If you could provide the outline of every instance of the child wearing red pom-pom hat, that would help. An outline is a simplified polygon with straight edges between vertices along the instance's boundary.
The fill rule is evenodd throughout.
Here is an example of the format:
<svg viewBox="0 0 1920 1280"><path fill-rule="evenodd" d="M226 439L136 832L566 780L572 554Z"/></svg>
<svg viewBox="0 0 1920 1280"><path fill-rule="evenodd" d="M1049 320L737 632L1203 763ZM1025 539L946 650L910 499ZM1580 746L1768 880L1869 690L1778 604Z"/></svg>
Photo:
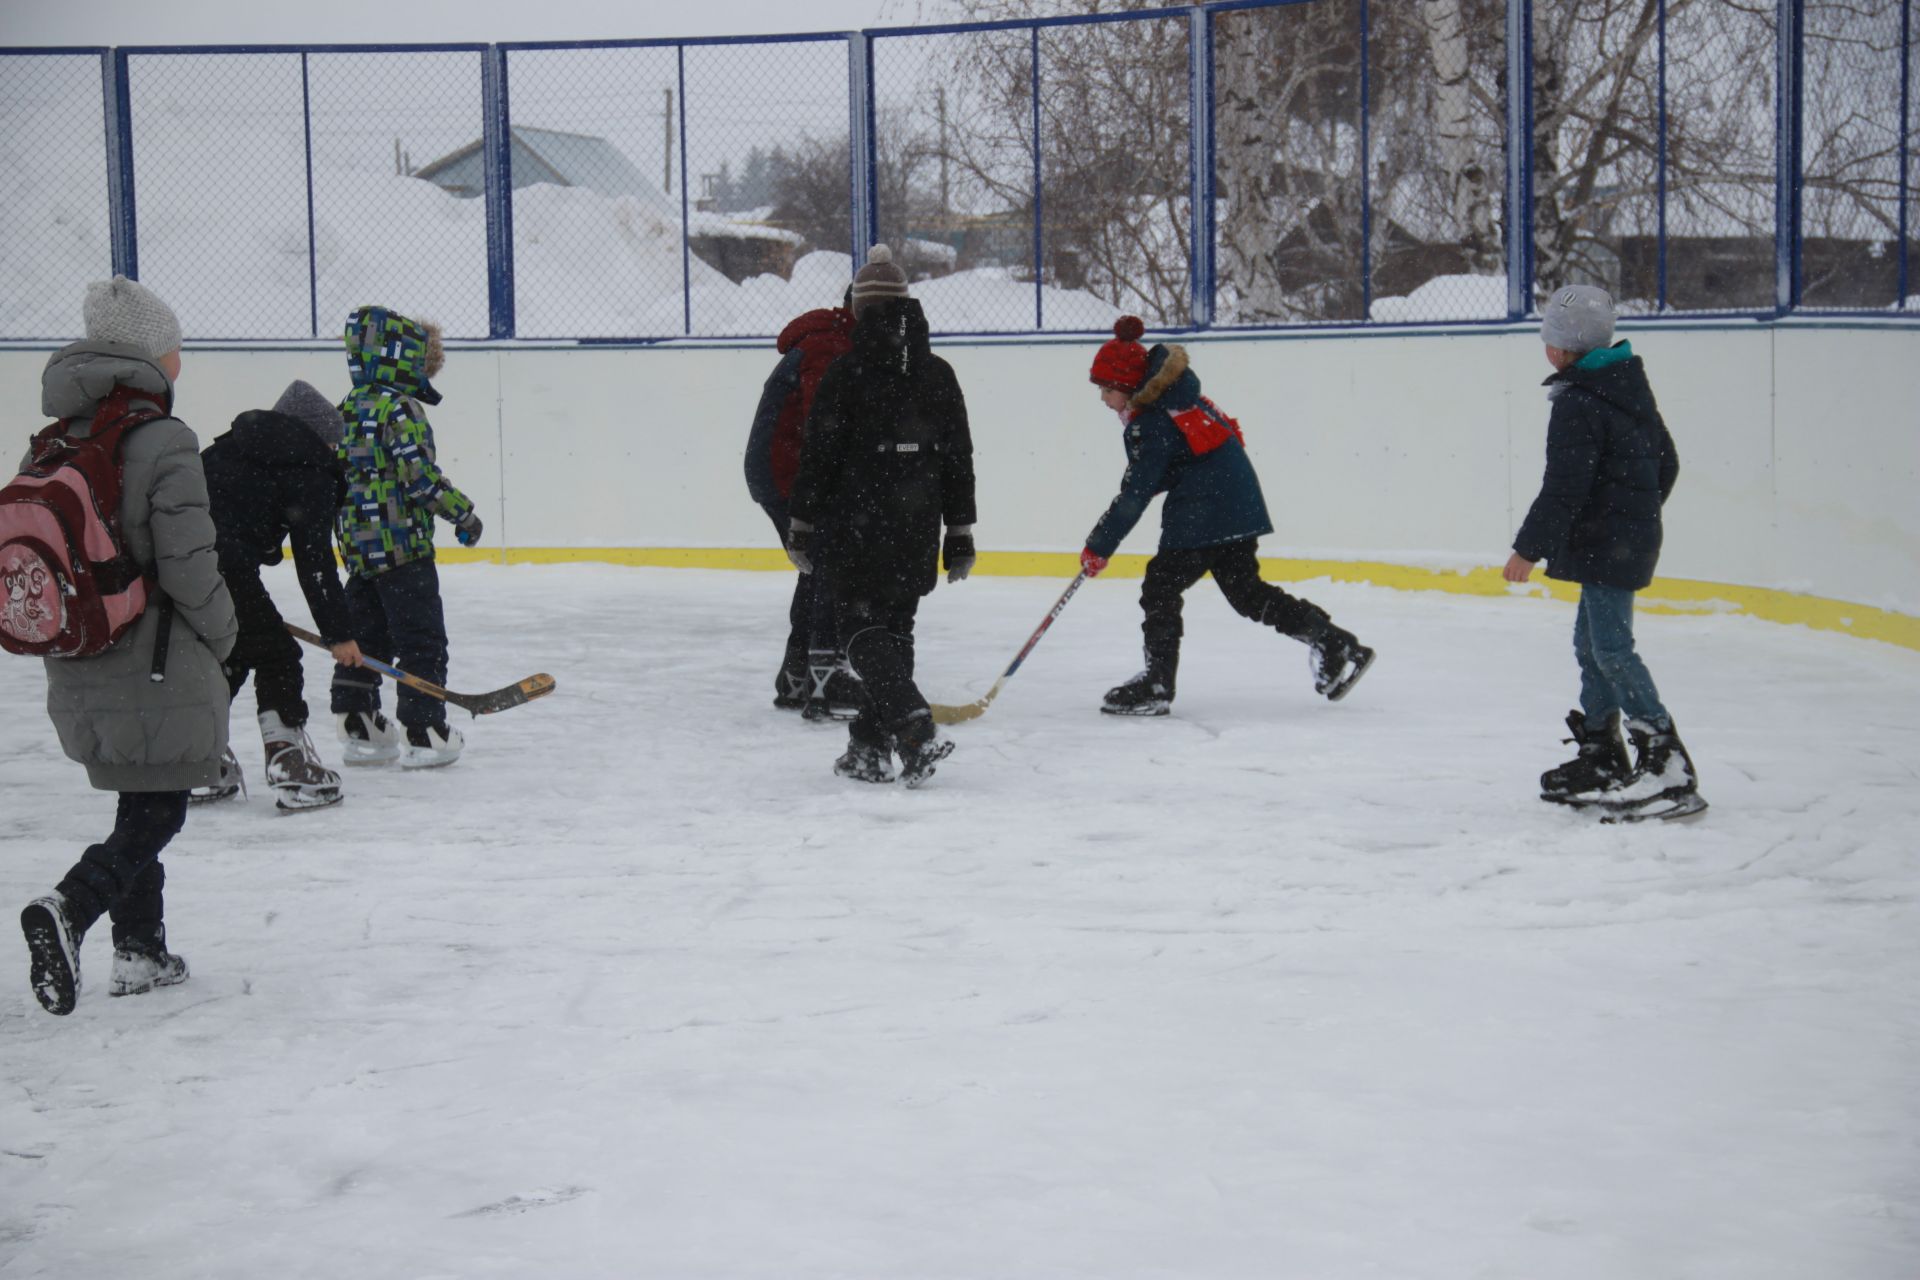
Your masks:
<svg viewBox="0 0 1920 1280"><path fill-rule="evenodd" d="M1121 417L1129 462L1117 495L1088 538L1080 559L1087 576L1098 576L1155 494L1165 493L1159 549L1148 565L1141 597L1146 669L1132 680L1108 691L1101 710L1114 715L1166 715L1173 700L1181 637L1184 592L1210 571L1232 607L1241 615L1308 644L1315 689L1334 701L1345 695L1371 663L1375 654L1315 605L1260 580L1256 540L1273 529L1238 423L1205 398L1183 347L1139 344L1146 327L1138 317L1124 316L1114 325L1115 338L1100 346L1089 377L1101 390L1101 401Z"/></svg>

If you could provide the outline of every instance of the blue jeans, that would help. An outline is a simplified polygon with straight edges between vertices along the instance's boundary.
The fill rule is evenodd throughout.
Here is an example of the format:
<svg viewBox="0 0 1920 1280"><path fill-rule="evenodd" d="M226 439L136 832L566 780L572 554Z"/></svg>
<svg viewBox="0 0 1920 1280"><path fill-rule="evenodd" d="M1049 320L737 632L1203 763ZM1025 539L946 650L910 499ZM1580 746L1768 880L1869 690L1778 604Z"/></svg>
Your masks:
<svg viewBox="0 0 1920 1280"><path fill-rule="evenodd" d="M1627 720L1641 720L1660 728L1671 723L1651 676L1635 649L1632 630L1634 591L1589 584L1583 584L1577 610L1573 644L1581 675L1581 708L1588 722L1596 722L1618 709Z"/></svg>
<svg viewBox="0 0 1920 1280"><path fill-rule="evenodd" d="M425 557L369 577L349 575L345 588L353 635L364 654L443 687L447 679L448 645L435 560ZM336 665L331 688L331 711L371 713L379 710L381 677L369 667L352 668ZM446 726L445 703L405 685L398 686L396 718L406 728Z"/></svg>

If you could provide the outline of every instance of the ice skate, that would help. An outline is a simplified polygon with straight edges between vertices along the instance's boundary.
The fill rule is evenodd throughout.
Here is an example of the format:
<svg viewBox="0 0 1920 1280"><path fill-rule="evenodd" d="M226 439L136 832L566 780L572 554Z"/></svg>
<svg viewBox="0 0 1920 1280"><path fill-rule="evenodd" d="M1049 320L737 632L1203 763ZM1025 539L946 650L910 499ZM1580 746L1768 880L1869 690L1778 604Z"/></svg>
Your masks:
<svg viewBox="0 0 1920 1280"><path fill-rule="evenodd" d="M188 967L183 958L166 950L164 928L161 928L157 939L143 943L128 943L115 949L108 994L115 997L142 994L160 987L176 985L185 981L189 977Z"/></svg>
<svg viewBox="0 0 1920 1280"><path fill-rule="evenodd" d="M244 797L246 793L243 773L234 752L229 746L221 760L219 781L207 786L191 788L188 793L189 803L197 805Z"/></svg>
<svg viewBox="0 0 1920 1280"><path fill-rule="evenodd" d="M895 778L890 751L886 748L873 746L850 736L846 751L834 762L833 771L838 776L869 783L892 783Z"/></svg>
<svg viewBox="0 0 1920 1280"><path fill-rule="evenodd" d="M1151 672L1143 670L1132 679L1107 691L1101 709L1104 714L1120 716L1164 716L1169 714L1174 692L1172 681L1155 677Z"/></svg>
<svg viewBox="0 0 1920 1280"><path fill-rule="evenodd" d="M1688 752L1671 723L1661 728L1641 719L1628 720L1626 730L1636 752L1632 773L1596 793L1591 803L1605 822L1631 822L1655 819L1671 821L1693 817L1704 811L1708 805L1698 793L1697 775Z"/></svg>
<svg viewBox="0 0 1920 1280"><path fill-rule="evenodd" d="M449 726L416 726L407 728L405 746L401 759L401 766L406 769L436 768L450 765L460 759L464 746L464 739L460 731Z"/></svg>
<svg viewBox="0 0 1920 1280"><path fill-rule="evenodd" d="M831 720L848 721L857 717L865 704L865 692L862 683L843 664L831 668L823 681L816 679L803 712L804 717L810 721Z"/></svg>
<svg viewBox="0 0 1920 1280"><path fill-rule="evenodd" d="M336 716L336 722L343 749L343 762L350 766L379 765L391 763L399 759L401 754L401 735L399 729L379 711L346 713Z"/></svg>
<svg viewBox="0 0 1920 1280"><path fill-rule="evenodd" d="M30 953L30 983L39 1002L46 1011L55 1015L71 1014L76 1004L81 984L79 951L82 936L74 931L66 913L66 901L60 894L55 893L32 901L21 913L21 925Z"/></svg>
<svg viewBox="0 0 1920 1280"><path fill-rule="evenodd" d="M1593 802L1608 788L1627 780L1634 770L1620 736L1618 711L1611 713L1602 721L1589 723L1581 710L1568 712L1566 722L1578 751L1575 758L1543 773L1540 778L1541 798L1550 802L1576 805Z"/></svg>
<svg viewBox="0 0 1920 1280"><path fill-rule="evenodd" d="M1315 691L1331 701L1339 701L1353 688L1374 662L1375 651L1363 645L1349 632L1329 624L1320 636L1310 641L1309 662Z"/></svg>
<svg viewBox="0 0 1920 1280"><path fill-rule="evenodd" d="M277 712L260 713L259 720L265 747L266 778L275 795L277 807L283 811L299 811L325 807L338 803L342 797L340 775L323 766L304 727L285 725Z"/></svg>
<svg viewBox="0 0 1920 1280"><path fill-rule="evenodd" d="M808 668L805 655L789 652L776 676L773 704L775 708L785 710L800 710L806 705L809 688Z"/></svg>

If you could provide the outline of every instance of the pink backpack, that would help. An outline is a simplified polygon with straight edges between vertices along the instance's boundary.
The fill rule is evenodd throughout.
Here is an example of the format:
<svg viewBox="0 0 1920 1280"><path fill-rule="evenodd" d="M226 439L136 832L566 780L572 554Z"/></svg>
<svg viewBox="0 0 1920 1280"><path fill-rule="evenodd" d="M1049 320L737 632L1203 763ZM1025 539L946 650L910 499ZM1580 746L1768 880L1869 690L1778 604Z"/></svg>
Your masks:
<svg viewBox="0 0 1920 1280"><path fill-rule="evenodd" d="M28 466L0 491L0 649L28 656L87 657L106 651L143 612L153 587L122 541L119 516L122 493L122 440L129 430L167 415L149 406L132 407L137 394L121 388L100 405L89 437L69 437L72 419L54 423L33 437Z"/></svg>

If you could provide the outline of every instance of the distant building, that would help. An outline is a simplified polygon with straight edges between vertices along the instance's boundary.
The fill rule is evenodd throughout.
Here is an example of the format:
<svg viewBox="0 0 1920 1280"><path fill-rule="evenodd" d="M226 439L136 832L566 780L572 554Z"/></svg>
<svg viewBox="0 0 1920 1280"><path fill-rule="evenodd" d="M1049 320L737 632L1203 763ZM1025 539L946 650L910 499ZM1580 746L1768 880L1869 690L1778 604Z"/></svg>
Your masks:
<svg viewBox="0 0 1920 1280"><path fill-rule="evenodd" d="M608 196L642 196L658 199L663 195L660 183L650 181L624 153L605 138L524 126L512 126L510 157L512 186L515 190L538 184L585 188ZM415 171L412 176L432 182L458 197L478 198L485 190L485 159L482 141L476 141Z"/></svg>

